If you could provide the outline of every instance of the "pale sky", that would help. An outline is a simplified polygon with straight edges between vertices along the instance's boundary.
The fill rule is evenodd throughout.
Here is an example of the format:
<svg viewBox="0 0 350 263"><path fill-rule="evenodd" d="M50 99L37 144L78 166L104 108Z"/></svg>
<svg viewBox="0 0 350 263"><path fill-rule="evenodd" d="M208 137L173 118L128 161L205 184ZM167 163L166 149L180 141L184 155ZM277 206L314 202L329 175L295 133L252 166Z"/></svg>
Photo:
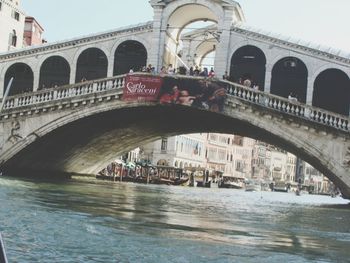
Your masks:
<svg viewBox="0 0 350 263"><path fill-rule="evenodd" d="M237 0L240 4L246 17L246 21L249 26L300 39L350 52L350 0ZM97 1L75 0L22 0L22 7L27 15L34 16L45 29L44 38L50 42L54 42L109 30L125 26L151 21L153 16L153 11L147 0L101 0Z"/></svg>

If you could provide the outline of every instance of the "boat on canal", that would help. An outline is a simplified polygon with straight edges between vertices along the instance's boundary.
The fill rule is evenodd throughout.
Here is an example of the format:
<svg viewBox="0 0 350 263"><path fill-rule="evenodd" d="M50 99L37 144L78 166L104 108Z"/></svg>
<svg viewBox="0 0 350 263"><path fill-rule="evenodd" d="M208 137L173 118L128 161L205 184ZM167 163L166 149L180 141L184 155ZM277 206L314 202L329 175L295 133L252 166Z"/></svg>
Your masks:
<svg viewBox="0 0 350 263"><path fill-rule="evenodd" d="M160 165L156 166L146 163L138 163L133 166L120 164L116 163L112 168L106 168L99 172L95 178L104 180L125 182L158 184L169 185L183 185L188 182L189 178L184 174L182 169L169 166L164 166Z"/></svg>
<svg viewBox="0 0 350 263"><path fill-rule="evenodd" d="M245 178L237 177L233 176L223 175L222 178L219 183L219 188L225 188L238 189L242 189L244 186L244 182Z"/></svg>

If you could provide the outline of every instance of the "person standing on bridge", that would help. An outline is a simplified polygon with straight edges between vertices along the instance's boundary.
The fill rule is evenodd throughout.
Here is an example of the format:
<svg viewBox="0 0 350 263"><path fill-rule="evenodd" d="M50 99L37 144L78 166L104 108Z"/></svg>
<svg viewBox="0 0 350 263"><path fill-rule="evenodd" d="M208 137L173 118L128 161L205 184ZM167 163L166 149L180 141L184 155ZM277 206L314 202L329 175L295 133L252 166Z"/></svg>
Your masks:
<svg viewBox="0 0 350 263"><path fill-rule="evenodd" d="M227 71L224 72L226 73L222 76L223 80L229 80L229 76Z"/></svg>

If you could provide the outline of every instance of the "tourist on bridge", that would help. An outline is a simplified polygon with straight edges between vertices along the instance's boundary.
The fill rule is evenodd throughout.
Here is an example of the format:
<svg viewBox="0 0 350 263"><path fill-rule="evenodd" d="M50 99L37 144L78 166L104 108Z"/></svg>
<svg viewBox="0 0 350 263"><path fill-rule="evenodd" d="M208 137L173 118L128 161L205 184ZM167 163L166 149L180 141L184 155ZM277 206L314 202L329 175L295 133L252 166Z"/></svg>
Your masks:
<svg viewBox="0 0 350 263"><path fill-rule="evenodd" d="M224 72L226 73L222 76L223 80L229 80L229 76L227 71Z"/></svg>
<svg viewBox="0 0 350 263"><path fill-rule="evenodd" d="M209 73L208 72L208 77L211 78L215 77L215 72L213 68L212 67Z"/></svg>
<svg viewBox="0 0 350 263"><path fill-rule="evenodd" d="M169 75L173 75L175 72L175 71L172 64L169 64L168 69L168 73Z"/></svg>
<svg viewBox="0 0 350 263"><path fill-rule="evenodd" d="M298 101L297 96L294 96L292 92L291 92L288 97L288 101L289 100L293 102L297 102Z"/></svg>

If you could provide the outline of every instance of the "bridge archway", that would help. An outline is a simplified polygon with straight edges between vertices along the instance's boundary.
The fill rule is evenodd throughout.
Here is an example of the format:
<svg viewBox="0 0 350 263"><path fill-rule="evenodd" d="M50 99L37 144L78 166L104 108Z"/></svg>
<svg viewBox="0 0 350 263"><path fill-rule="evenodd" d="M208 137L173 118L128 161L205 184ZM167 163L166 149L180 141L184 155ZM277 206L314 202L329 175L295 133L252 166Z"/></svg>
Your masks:
<svg viewBox="0 0 350 263"><path fill-rule="evenodd" d="M108 61L106 54L102 50L98 48L88 48L81 53L78 58L76 69L76 74L75 83L79 82L83 80L93 80L107 77Z"/></svg>
<svg viewBox="0 0 350 263"><path fill-rule="evenodd" d="M147 60L147 51L144 45L138 41L132 40L128 40L121 43L117 48L114 55L114 66L113 75L119 75L123 74L128 73L131 68L135 71L140 71L143 66L146 66Z"/></svg>
<svg viewBox="0 0 350 263"><path fill-rule="evenodd" d="M191 25L197 23L195 22L203 21L206 23L209 21L219 25L220 21L220 18L223 13L218 4L213 4L212 1L200 0L195 2L187 1L174 1L168 4L167 5L163 13L163 18L164 22L163 26L163 30L166 31L165 38L164 61L166 64L170 64L177 65L178 58L177 55L180 50L181 46L181 35L182 31ZM196 56L195 63L198 63L200 58ZM182 66L179 63L178 66Z"/></svg>
<svg viewBox="0 0 350 263"><path fill-rule="evenodd" d="M38 90L53 87L57 85L58 86L69 84L70 76L70 66L66 59L60 56L53 56L46 59L41 66L40 71L39 87Z"/></svg>
<svg viewBox="0 0 350 263"><path fill-rule="evenodd" d="M341 114L345 115L349 115L350 105L350 79L346 73L338 69L333 68L331 69L327 69L320 73L316 78L314 83L313 100L313 106L319 107L328 110Z"/></svg>
<svg viewBox="0 0 350 263"><path fill-rule="evenodd" d="M33 87L34 75L32 70L27 64L23 63L15 63L8 68L5 75L4 88L4 94L6 91L7 85L12 77L14 78L9 94L9 95L13 95L20 94L25 92L29 92L33 91Z"/></svg>
<svg viewBox="0 0 350 263"><path fill-rule="evenodd" d="M208 68L208 72L212 69L210 68L214 68L214 67L215 49L212 49L203 54L203 55L200 60L199 65L203 68Z"/></svg>
<svg viewBox="0 0 350 263"><path fill-rule="evenodd" d="M281 59L274 65L272 70L271 85L271 93L276 95L281 96L286 98L292 93L294 97L296 96L298 100L305 103L306 101L307 90L308 72L307 68L303 61L295 57L286 57Z"/></svg>
<svg viewBox="0 0 350 263"><path fill-rule="evenodd" d="M239 82L239 79L245 80L246 79L250 79L254 83L255 83L259 86L259 90L264 91L265 78L266 66L266 58L264 53L262 50L255 46L250 45L246 45L236 50L231 59L230 76L231 80L235 82Z"/></svg>

